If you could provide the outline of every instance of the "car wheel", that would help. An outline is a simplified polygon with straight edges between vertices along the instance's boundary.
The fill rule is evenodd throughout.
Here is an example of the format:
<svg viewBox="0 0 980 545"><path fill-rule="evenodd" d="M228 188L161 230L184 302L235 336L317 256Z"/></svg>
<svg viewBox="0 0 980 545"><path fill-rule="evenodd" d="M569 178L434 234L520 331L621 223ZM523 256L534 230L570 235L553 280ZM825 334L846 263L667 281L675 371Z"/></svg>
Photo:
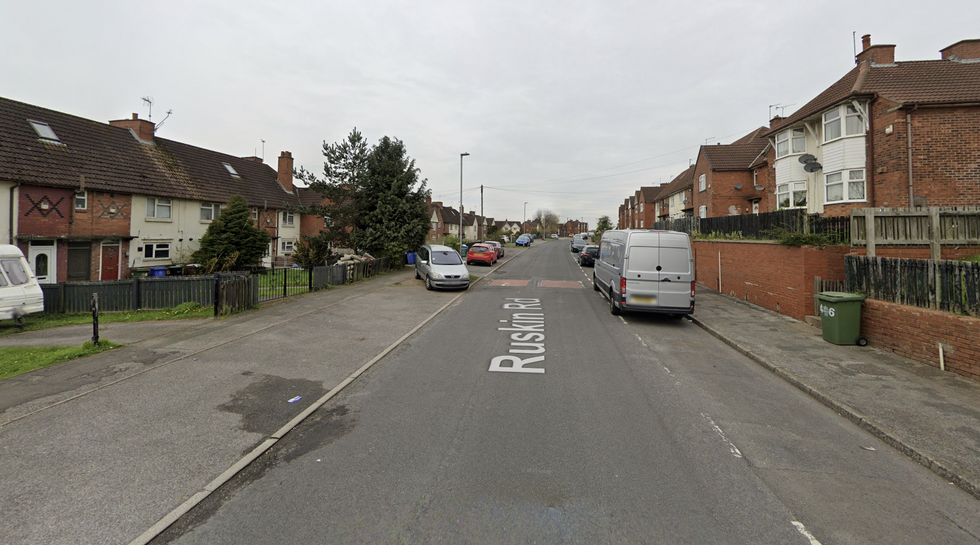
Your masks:
<svg viewBox="0 0 980 545"><path fill-rule="evenodd" d="M613 315L618 316L622 313L621 309L615 301L614 291L610 288L609 297L610 313Z"/></svg>
<svg viewBox="0 0 980 545"><path fill-rule="evenodd" d="M596 280L595 275L593 275L593 287L594 291L599 292L600 290L599 286Z"/></svg>
<svg viewBox="0 0 980 545"><path fill-rule="evenodd" d="M433 290L433 286L431 282L430 277L426 274L425 281L425 286L427 290Z"/></svg>

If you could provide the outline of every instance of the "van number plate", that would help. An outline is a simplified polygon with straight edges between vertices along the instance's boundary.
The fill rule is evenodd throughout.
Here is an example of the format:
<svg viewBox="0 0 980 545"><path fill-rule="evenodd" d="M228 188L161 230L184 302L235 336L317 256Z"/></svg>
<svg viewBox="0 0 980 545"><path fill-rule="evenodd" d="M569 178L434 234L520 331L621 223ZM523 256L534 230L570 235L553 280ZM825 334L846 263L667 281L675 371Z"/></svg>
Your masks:
<svg viewBox="0 0 980 545"><path fill-rule="evenodd" d="M645 304L652 305L656 304L656 296L632 296L630 299L632 303L637 304Z"/></svg>

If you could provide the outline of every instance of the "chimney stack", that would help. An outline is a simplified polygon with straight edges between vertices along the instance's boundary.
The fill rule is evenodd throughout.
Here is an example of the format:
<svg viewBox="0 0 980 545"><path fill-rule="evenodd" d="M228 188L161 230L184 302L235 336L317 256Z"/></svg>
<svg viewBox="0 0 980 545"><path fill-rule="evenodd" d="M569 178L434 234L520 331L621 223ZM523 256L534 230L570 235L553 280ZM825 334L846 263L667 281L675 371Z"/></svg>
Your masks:
<svg viewBox="0 0 980 545"><path fill-rule="evenodd" d="M860 64L867 61L872 64L881 65L894 64L895 45L888 45L884 44L872 45L870 33L862 36L863 49L856 57L856 64Z"/></svg>
<svg viewBox="0 0 980 545"><path fill-rule="evenodd" d="M278 168L278 182L288 191L293 193L293 158L290 151L282 151L279 157Z"/></svg>
<svg viewBox="0 0 980 545"><path fill-rule="evenodd" d="M969 39L960 41L941 50L942 60L975 60L980 59L980 39Z"/></svg>
<svg viewBox="0 0 980 545"><path fill-rule="evenodd" d="M109 121L109 125L131 130L139 140L146 142L152 142L155 128L154 124L147 120L140 120L137 113L133 113L131 119Z"/></svg>

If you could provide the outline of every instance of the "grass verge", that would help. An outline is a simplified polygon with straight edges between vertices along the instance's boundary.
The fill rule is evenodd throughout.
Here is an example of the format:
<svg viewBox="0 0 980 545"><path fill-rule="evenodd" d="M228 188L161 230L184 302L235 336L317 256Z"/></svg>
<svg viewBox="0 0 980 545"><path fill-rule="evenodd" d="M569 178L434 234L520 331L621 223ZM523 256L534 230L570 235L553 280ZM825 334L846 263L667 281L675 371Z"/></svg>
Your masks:
<svg viewBox="0 0 980 545"><path fill-rule="evenodd" d="M63 347L59 346L41 347L13 347L0 349L0 380L37 369L110 350L121 346L106 340L100 340L98 347L89 340L80 346L73 346Z"/></svg>
<svg viewBox="0 0 980 545"><path fill-rule="evenodd" d="M111 323L153 321L213 317L214 313L213 307L203 307L197 303L185 303L172 309L150 310L119 312L101 312L99 316L100 323ZM13 320L0 320L0 336L18 333L22 331L33 331L68 325L83 325L92 323L92 317L90 313L81 313L77 314L38 314L27 316L25 325L23 329L16 327Z"/></svg>

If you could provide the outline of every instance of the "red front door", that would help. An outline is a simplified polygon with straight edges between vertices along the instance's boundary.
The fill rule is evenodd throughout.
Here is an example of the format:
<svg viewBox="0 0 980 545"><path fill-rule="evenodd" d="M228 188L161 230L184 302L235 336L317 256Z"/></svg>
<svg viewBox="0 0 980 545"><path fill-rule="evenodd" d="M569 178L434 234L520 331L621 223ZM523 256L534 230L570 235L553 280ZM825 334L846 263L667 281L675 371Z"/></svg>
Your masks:
<svg viewBox="0 0 980 545"><path fill-rule="evenodd" d="M101 271L101 280L119 280L119 245L113 246L102 246Z"/></svg>

